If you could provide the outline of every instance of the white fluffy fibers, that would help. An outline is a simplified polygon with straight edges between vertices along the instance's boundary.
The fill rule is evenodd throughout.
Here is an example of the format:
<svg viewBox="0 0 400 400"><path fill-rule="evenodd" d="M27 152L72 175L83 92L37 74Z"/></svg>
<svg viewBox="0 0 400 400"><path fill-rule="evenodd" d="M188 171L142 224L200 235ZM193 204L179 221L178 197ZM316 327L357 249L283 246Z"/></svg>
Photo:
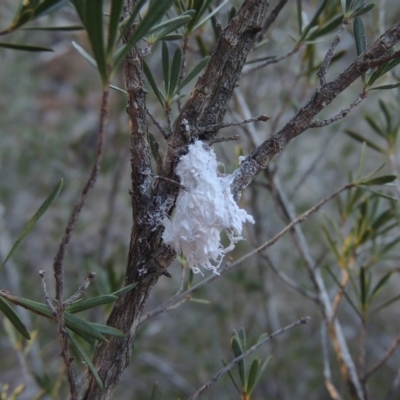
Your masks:
<svg viewBox="0 0 400 400"><path fill-rule="evenodd" d="M175 212L171 220L164 217L163 224L165 228L163 235L164 242L173 248L178 253L182 253L187 260L189 266L196 273L201 272L200 268L211 270L216 274L224 255L235 247L235 243L243 239L241 235L243 225L246 221L254 223L253 217L237 205L230 190L230 185L232 181L232 176L218 176L216 155L212 149L206 149L201 141L197 141L189 146L189 152L180 158L176 171L185 189L181 189L177 199ZM220 241L220 233L225 230L230 240L230 245L224 248Z"/></svg>

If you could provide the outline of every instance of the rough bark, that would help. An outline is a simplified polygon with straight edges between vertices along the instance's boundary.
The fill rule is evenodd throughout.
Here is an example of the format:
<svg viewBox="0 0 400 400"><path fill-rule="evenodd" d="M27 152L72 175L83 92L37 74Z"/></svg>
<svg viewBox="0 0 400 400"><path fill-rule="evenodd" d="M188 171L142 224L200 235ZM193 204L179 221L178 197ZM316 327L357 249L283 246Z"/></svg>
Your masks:
<svg viewBox="0 0 400 400"><path fill-rule="evenodd" d="M125 63L125 81L128 98L127 111L130 123L132 183L131 195L132 199L133 222L127 264L124 281L124 286L134 282L139 282L135 288L119 298L112 310L107 324L120 330L126 334L126 338L112 338L106 343L99 343L96 348L93 362L104 384L105 392L101 393L94 379L89 375L89 385L84 397L88 400L112 398L112 393L129 361L138 324L147 298L151 289L177 255L161 242L162 228L154 225L154 221L151 217L168 203L173 205L177 192L177 187L165 180L152 184L151 155L147 136L146 95L140 54L138 49L133 49L127 57ZM198 126L217 124L221 122L247 56L259 31L269 3L268 1L250 0L244 2L242 7L222 34L205 72L198 82L194 91L185 105L175 124L173 134L168 143L168 150L164 163L165 176L174 180L174 171L178 158L186 151L189 143L198 137ZM136 1L127 0L127 15L133 8ZM202 140L216 135L216 131L203 133ZM132 34L134 26L128 34ZM189 126L184 120L189 121Z"/></svg>

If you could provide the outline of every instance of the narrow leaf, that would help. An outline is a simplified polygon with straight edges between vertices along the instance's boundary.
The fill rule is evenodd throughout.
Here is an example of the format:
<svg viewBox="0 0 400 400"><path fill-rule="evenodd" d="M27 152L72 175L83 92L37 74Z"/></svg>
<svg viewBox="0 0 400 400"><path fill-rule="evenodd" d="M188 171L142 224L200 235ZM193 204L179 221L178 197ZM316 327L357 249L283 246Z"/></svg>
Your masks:
<svg viewBox="0 0 400 400"><path fill-rule="evenodd" d="M231 341L231 345L235 358L239 357L243 352L243 349L240 343L239 338L237 335L232 337ZM246 386L246 377L245 364L244 360L240 360L238 364L240 378L241 380L242 386Z"/></svg>
<svg viewBox="0 0 400 400"><path fill-rule="evenodd" d="M74 337L72 333L67 330L67 335L70 340L71 344L72 344L83 359L88 367L91 373L95 379L97 384L101 391L102 392L104 392L104 386L102 381L90 359L90 358L79 344L77 340Z"/></svg>
<svg viewBox="0 0 400 400"><path fill-rule="evenodd" d="M252 361L249 371L246 394L251 394L254 389L259 377L260 358L257 358Z"/></svg>
<svg viewBox="0 0 400 400"><path fill-rule="evenodd" d="M1 297L0 298L0 309L15 328L18 332L20 332L22 336L29 340L31 339L29 332L19 316L11 306Z"/></svg>
<svg viewBox="0 0 400 400"><path fill-rule="evenodd" d="M390 271L384 275L378 282L373 289L370 297L372 301L381 290L387 284L393 273L393 271Z"/></svg>
<svg viewBox="0 0 400 400"><path fill-rule="evenodd" d="M62 188L63 184L62 178L48 197L39 208L32 218L25 227L23 231L18 238L3 262L1 263L0 268L0 272L2 271L5 265L19 245L22 241L28 234L33 228L37 222L50 206L52 202L56 199Z"/></svg>
<svg viewBox="0 0 400 400"><path fill-rule="evenodd" d="M103 324L95 323L90 323L90 325L96 329L99 332L104 335L112 336L115 337L124 338L126 335L124 333L117 329Z"/></svg>
<svg viewBox="0 0 400 400"><path fill-rule="evenodd" d="M167 33L166 34L178 29L184 25L189 21L191 20L195 12L194 10L190 10L182 14L177 17L173 18L158 24L152 27L149 31L149 33L153 33L160 30Z"/></svg>
<svg viewBox="0 0 400 400"><path fill-rule="evenodd" d="M375 5L376 4L370 3L366 5L359 8L353 13L351 14L349 18L356 18L370 11Z"/></svg>
<svg viewBox="0 0 400 400"><path fill-rule="evenodd" d="M372 141L366 138L354 131L349 129L346 129L344 132L350 136L352 138L357 141L361 143L364 143L369 147L383 154L387 153L386 152L384 149L377 145Z"/></svg>
<svg viewBox="0 0 400 400"><path fill-rule="evenodd" d="M73 314L87 310L101 305L109 304L115 302L118 298L117 296L111 295L102 295L104 296L100 296L93 298L81 301L77 303L72 305L66 309L66 311Z"/></svg>
<svg viewBox="0 0 400 400"><path fill-rule="evenodd" d="M104 46L103 27L102 19L103 17L103 0L92 1L88 0L84 2L85 21L84 22L85 26L97 65L103 85L108 84L109 74L107 70L107 66L106 55Z"/></svg>
<svg viewBox="0 0 400 400"><path fill-rule="evenodd" d="M326 7L327 0L322 0L319 5L309 24L306 26L299 40L299 43L303 42L306 38L307 35L311 29L312 28L316 25L321 14L324 10Z"/></svg>
<svg viewBox="0 0 400 400"><path fill-rule="evenodd" d="M362 181L357 183L357 185L361 186L368 185L382 185L395 181L397 177L394 175L385 175L378 177L367 180Z"/></svg>
<svg viewBox="0 0 400 400"><path fill-rule="evenodd" d="M57 26L53 27L49 26L37 27L32 27L24 28L21 30L41 31L77 31L84 30L84 27L81 25L72 25L70 26Z"/></svg>
<svg viewBox="0 0 400 400"><path fill-rule="evenodd" d="M92 323L90 323L81 318L69 313L65 313L65 323L66 327L70 329L76 333L84 338L88 336L98 340L106 342L107 340L96 326Z"/></svg>
<svg viewBox="0 0 400 400"><path fill-rule="evenodd" d="M169 53L168 46L163 41L162 46L162 59L163 75L164 81L165 91L166 95L169 91L170 72L169 69Z"/></svg>
<svg viewBox="0 0 400 400"><path fill-rule="evenodd" d="M143 62L143 70L146 76L148 81L154 92L156 96L163 108L165 108L165 100L158 87L155 81L151 71L146 62L144 60Z"/></svg>
<svg viewBox="0 0 400 400"><path fill-rule="evenodd" d="M354 19L353 26L356 45L357 55L359 55L365 52L366 48L366 38L364 26L362 20L358 17ZM363 72L362 77L363 82L365 82L365 72L364 74Z"/></svg>
<svg viewBox="0 0 400 400"><path fill-rule="evenodd" d="M122 11L124 2L124 0L113 0L111 3L110 17L108 29L107 57L110 57L112 52L114 49L118 35L119 27L119 23L121 16Z"/></svg>
<svg viewBox="0 0 400 400"><path fill-rule="evenodd" d="M181 71L183 54L181 49L180 47L175 50L170 73L169 88L169 90L167 96L168 99L172 99L174 95L176 92L176 88L179 78Z"/></svg>
<svg viewBox="0 0 400 400"><path fill-rule="evenodd" d="M371 88L370 90L388 90L393 89L399 87L400 87L400 82L399 82L395 84L384 85L376 87Z"/></svg>
<svg viewBox="0 0 400 400"><path fill-rule="evenodd" d="M231 0L225 0L209 14L202 20L193 27L191 31L193 31L197 29L205 23L211 18L221 9Z"/></svg>
<svg viewBox="0 0 400 400"><path fill-rule="evenodd" d="M76 43L77 42L72 41L72 44L75 49L94 67L97 69L97 64L94 58L89 55L83 48Z"/></svg>
<svg viewBox="0 0 400 400"><path fill-rule="evenodd" d="M122 288L110 294L119 297L129 291L136 287L138 284L138 282L135 282Z"/></svg>
<svg viewBox="0 0 400 400"><path fill-rule="evenodd" d="M210 58L210 57L207 56L200 60L195 66L185 77L177 89L176 92L180 92L192 79L204 69L208 62Z"/></svg>
<svg viewBox="0 0 400 400"><path fill-rule="evenodd" d="M127 54L138 41L142 39L143 35L144 37L154 25L159 20L164 16L167 11L174 2L174 0L165 0L151 5L146 15L136 28L133 34L129 40L117 53L114 57L114 61L112 67L114 71L121 63Z"/></svg>
<svg viewBox="0 0 400 400"><path fill-rule="evenodd" d="M8 43L0 42L0 47L6 48L23 51L36 52L46 51L49 52L53 52L53 50L49 48L35 46L31 46L18 44Z"/></svg>

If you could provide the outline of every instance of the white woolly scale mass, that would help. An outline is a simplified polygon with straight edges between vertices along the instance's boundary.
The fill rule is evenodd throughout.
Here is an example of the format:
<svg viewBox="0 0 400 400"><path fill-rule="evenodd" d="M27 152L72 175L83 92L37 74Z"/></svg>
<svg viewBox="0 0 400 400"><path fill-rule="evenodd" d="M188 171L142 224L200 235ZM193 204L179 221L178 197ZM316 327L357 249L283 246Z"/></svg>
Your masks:
<svg viewBox="0 0 400 400"><path fill-rule="evenodd" d="M246 221L254 223L253 217L237 205L230 190L230 185L233 179L232 175L218 176L218 163L213 149L206 149L201 141L197 141L189 146L189 152L180 158L176 171L185 190L181 189L177 199L175 212L171 219L164 218L163 223L165 229L163 235L164 241L178 253L182 253L185 257L189 266L196 273L201 272L201 268L212 271L218 274L218 269L225 254L232 251L238 241L242 240L241 234L243 225ZM222 231L226 232L230 240L230 245L225 248L221 243L220 235Z"/></svg>

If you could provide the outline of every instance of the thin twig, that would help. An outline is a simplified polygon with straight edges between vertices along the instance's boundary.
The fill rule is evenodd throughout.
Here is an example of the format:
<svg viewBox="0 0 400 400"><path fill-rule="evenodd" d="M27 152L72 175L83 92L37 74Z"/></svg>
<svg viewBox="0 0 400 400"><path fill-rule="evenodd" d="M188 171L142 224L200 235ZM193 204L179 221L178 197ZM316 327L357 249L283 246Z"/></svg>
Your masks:
<svg viewBox="0 0 400 400"><path fill-rule="evenodd" d="M42 290L44 294L46 304L51 312L54 318L56 317L57 313L56 309L55 308L50 299L50 297L47 290L45 278L44 279L45 271L40 269L39 274L41 278L41 282Z"/></svg>
<svg viewBox="0 0 400 400"><path fill-rule="evenodd" d="M213 139L208 142L206 142L210 145L212 145L216 143L239 140L240 139L240 135L232 135L234 136L226 137L222 137Z"/></svg>
<svg viewBox="0 0 400 400"><path fill-rule="evenodd" d="M274 264L268 255L264 254L260 254L260 257L265 260L270 267L273 271L284 283L304 296L313 300L317 300L317 295L303 288L294 281L289 277L278 269Z"/></svg>
<svg viewBox="0 0 400 400"><path fill-rule="evenodd" d="M351 103L349 107L340 111L339 113L328 119L322 120L314 120L310 122L309 128L317 128L326 126L332 124L332 123L344 118L347 117L351 110L359 104L367 97L368 93L368 92L364 90L358 97L356 100Z"/></svg>
<svg viewBox="0 0 400 400"><path fill-rule="evenodd" d="M299 325L308 323L311 318L307 316L302 318L295 322L269 335L260 341L249 349L233 360L216 374L193 395L189 400L195 400L199 398L207 390L214 384L217 382L220 377L224 375L229 371L237 364L246 357L254 352L264 344L270 340L295 327Z"/></svg>
<svg viewBox="0 0 400 400"><path fill-rule="evenodd" d="M285 59L298 52L300 47L298 46L297 46L291 50L283 55L274 57L263 63L258 65L258 66L251 68L242 72L242 76L245 76L250 74L271 64L274 64L279 62Z"/></svg>
<svg viewBox="0 0 400 400"><path fill-rule="evenodd" d="M218 129L222 129L228 127L237 126L241 125L255 122L262 121L264 122L269 120L271 118L265 115L260 115L260 116L248 119L246 119L242 121L235 121L227 123L225 123L217 125L210 125L198 127L198 131L201 133L212 130Z"/></svg>
<svg viewBox="0 0 400 400"><path fill-rule="evenodd" d="M348 269L342 268L342 276L340 284L336 294L332 303L332 314L330 319L330 323L333 322L336 317L338 310L339 305L342 299L345 292L345 289L349 281L350 276L347 270Z"/></svg>
<svg viewBox="0 0 400 400"><path fill-rule="evenodd" d="M336 48L340 41L341 35L347 23L344 19L340 26L337 34L328 50L326 54L319 70L317 73L317 75L319 79L321 87L325 85L326 83L326 74L332 59L334 52L335 48Z"/></svg>
<svg viewBox="0 0 400 400"><path fill-rule="evenodd" d="M369 372L364 375L363 380L365 382L370 378L372 374L373 374L383 365L387 362L387 361L393 354L399 345L400 343L400 334L395 340L393 343L382 358L382 359L377 362L371 369Z"/></svg>
<svg viewBox="0 0 400 400"><path fill-rule="evenodd" d="M88 287L94 278L95 278L96 274L95 272L89 272L89 273L84 282L72 296L63 303L65 309L66 308L70 306L70 305L84 295Z"/></svg>
<svg viewBox="0 0 400 400"><path fill-rule="evenodd" d="M333 384L332 380L329 360L329 356L327 338L326 326L324 322L321 325L321 340L323 357L324 369L324 373L325 385L330 396L334 400L342 400L342 398L337 390Z"/></svg>
<svg viewBox="0 0 400 400"><path fill-rule="evenodd" d="M171 136L170 135L162 126L157 120L150 112L147 108L146 110L147 114L151 119L154 124L159 130L163 136L165 138L163 139L169 140L167 139Z"/></svg>
<svg viewBox="0 0 400 400"><path fill-rule="evenodd" d="M99 128L97 134L97 140L95 158L89 178L83 190L79 199L74 208L69 220L63 237L53 264L54 273L56 284L56 294L55 299L57 302L57 315L56 317L61 347L61 352L67 371L71 397L72 400L77 400L78 396L74 375L71 363L72 360L69 354L68 343L65 327L64 314L64 308L62 299L64 284L64 273L63 262L68 245L70 241L72 232L78 217L85 203L88 193L95 183L100 169L107 117L108 113L108 104L109 94L108 89L103 91L101 104Z"/></svg>
<svg viewBox="0 0 400 400"><path fill-rule="evenodd" d="M264 22L261 30L257 37L256 42L260 42L267 31L268 31L271 26L275 21L285 5L286 5L287 1L288 0L279 0L279 2L267 17Z"/></svg>

